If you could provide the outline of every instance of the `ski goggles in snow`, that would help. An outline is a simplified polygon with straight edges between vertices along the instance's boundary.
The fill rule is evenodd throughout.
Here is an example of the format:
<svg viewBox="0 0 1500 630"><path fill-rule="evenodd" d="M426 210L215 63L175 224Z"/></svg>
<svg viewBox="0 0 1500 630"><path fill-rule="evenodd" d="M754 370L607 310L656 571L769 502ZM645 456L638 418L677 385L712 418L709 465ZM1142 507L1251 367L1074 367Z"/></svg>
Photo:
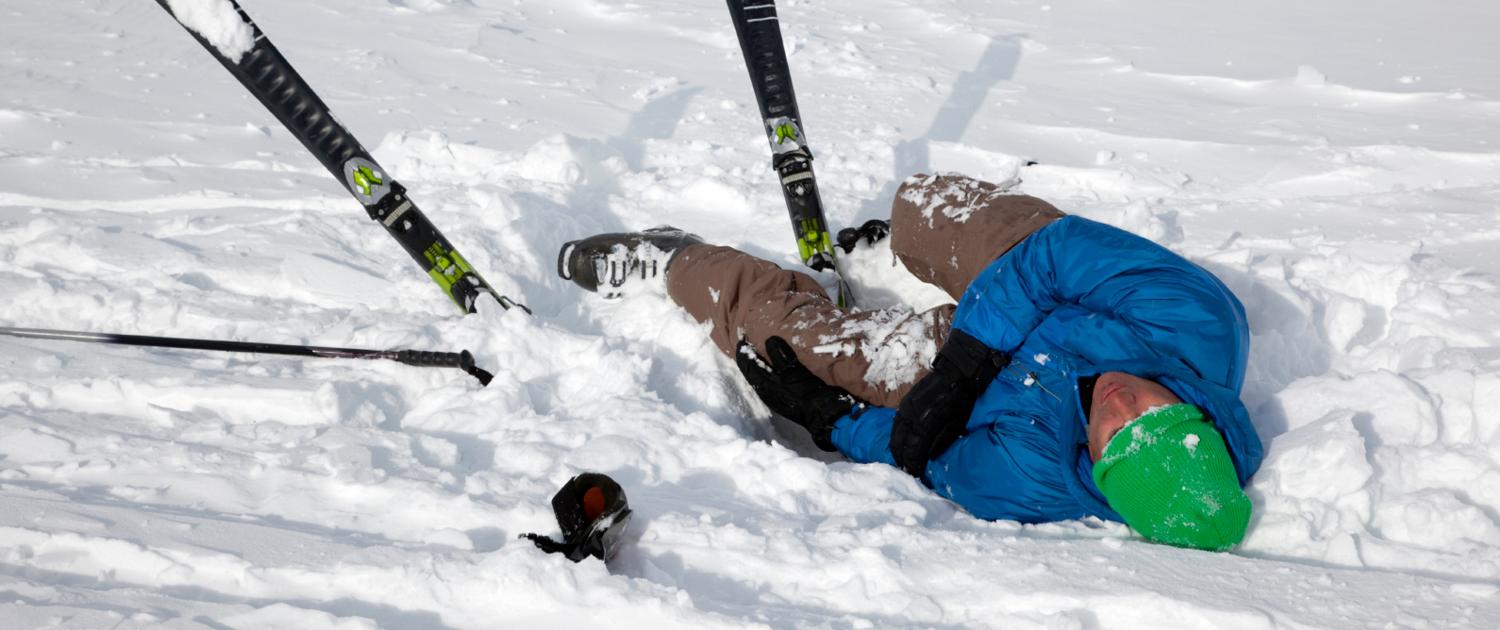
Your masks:
<svg viewBox="0 0 1500 630"><path fill-rule="evenodd" d="M597 473L584 473L570 479L552 499L553 509L564 538L563 542L558 542L549 537L533 533L521 536L532 541L541 549L549 553L561 553L576 563L589 555L607 561L619 551L632 514L622 488L610 477Z"/></svg>

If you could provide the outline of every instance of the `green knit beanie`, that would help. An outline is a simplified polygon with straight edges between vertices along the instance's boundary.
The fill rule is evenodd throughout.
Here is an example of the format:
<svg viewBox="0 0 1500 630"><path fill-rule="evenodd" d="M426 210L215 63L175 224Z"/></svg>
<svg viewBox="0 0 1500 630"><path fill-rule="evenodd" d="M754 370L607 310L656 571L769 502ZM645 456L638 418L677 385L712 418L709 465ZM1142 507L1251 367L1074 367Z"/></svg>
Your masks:
<svg viewBox="0 0 1500 630"><path fill-rule="evenodd" d="M1111 506L1130 527L1152 542L1217 551L1228 550L1244 539L1250 516L1251 502L1242 490L1223 438L1195 405L1183 403L1153 409L1125 426L1108 443L1093 468L1093 479Z"/></svg>

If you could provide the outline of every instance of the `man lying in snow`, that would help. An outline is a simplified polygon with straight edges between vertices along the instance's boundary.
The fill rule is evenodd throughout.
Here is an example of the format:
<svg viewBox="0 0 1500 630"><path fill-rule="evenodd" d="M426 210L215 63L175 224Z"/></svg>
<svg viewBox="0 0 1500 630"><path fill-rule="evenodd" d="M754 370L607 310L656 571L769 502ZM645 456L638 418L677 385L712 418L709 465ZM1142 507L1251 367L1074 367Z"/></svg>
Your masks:
<svg viewBox="0 0 1500 630"><path fill-rule="evenodd" d="M1006 193L983 181L946 175L913 177L903 184L892 209L891 250L916 277L942 288L959 302L917 314L900 309L862 311L838 308L811 277L671 228L602 235L566 244L559 255L559 273L588 290L615 293L664 276L667 294L699 321L711 322L714 343L733 357L767 407L809 429L817 444L860 462L882 462L902 468L978 517L1035 523L1092 516L1124 522L1153 542L1223 551L1242 541L1250 518L1251 502L1241 489L1262 461L1262 446L1240 399L1249 341L1243 307L1217 277L1162 247L1122 230L1064 213L1037 198Z"/></svg>

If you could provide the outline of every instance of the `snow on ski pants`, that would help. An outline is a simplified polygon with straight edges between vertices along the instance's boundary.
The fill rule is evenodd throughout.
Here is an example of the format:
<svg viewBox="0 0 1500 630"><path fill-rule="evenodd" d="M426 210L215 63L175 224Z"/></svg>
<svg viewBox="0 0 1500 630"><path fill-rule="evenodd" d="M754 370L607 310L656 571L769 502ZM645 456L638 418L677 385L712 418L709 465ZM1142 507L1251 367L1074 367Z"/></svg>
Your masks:
<svg viewBox="0 0 1500 630"><path fill-rule="evenodd" d="M816 376L872 404L892 408L926 372L949 331L955 306L950 303L919 313L905 307L869 310L839 308L812 277L728 247L701 244L685 247L672 261L666 277L669 296L700 322L710 322L712 341L730 357L742 337L763 353L766 339L777 335L787 340L802 363ZM916 175L904 181L893 202L890 239L893 253L915 277L940 288L956 300L988 264L1034 232L1065 214L1039 198L1002 192L993 184L957 175Z"/></svg>

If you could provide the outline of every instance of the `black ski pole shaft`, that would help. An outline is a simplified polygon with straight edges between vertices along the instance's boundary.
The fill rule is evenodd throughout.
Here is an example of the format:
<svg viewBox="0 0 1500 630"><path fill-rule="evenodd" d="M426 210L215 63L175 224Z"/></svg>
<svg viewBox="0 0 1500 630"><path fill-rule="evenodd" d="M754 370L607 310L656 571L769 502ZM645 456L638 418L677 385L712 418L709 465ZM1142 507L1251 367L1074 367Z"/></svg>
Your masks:
<svg viewBox="0 0 1500 630"><path fill-rule="evenodd" d="M22 338L84 342L119 345L295 356L335 359L384 359L419 367L456 368L464 371L487 386L493 378L492 374L476 366L472 354L466 350L456 353L407 350L379 350L195 339L136 335L6 327L0 327L0 335Z"/></svg>
<svg viewBox="0 0 1500 630"><path fill-rule="evenodd" d="M840 268L813 169L813 155L806 141L781 34L774 0L726 0L741 48L772 152L772 166L780 181L801 258L808 267L822 271L831 271L837 276L839 305L853 307L855 301L853 293Z"/></svg>
<svg viewBox="0 0 1500 630"><path fill-rule="evenodd" d="M494 290L407 196L405 188L385 171L342 124L235 0L228 0L253 38L253 45L233 59L194 28L198 20L208 20L216 39L226 39L232 55L234 39L221 33L225 26L199 14L191 25L176 14L166 0L156 0L168 12L309 150L365 209L372 220L379 222L447 295L468 314L474 312L477 297L488 292L506 309L516 305L529 313L529 309Z"/></svg>

